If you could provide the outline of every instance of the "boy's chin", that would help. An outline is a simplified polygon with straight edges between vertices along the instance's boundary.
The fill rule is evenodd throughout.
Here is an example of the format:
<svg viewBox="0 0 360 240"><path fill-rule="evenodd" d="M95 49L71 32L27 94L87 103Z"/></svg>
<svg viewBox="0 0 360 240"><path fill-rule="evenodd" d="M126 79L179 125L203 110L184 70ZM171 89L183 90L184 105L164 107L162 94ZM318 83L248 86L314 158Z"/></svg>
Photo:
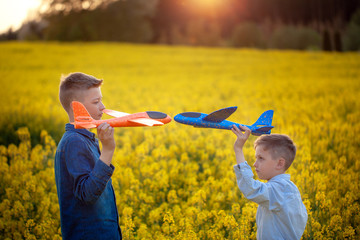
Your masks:
<svg viewBox="0 0 360 240"><path fill-rule="evenodd" d="M257 177L262 180L264 180L263 177L264 176L260 176L262 175L257 174Z"/></svg>
<svg viewBox="0 0 360 240"><path fill-rule="evenodd" d="M102 116L102 113L101 115L95 116L92 118L95 120L101 120Z"/></svg>
<svg viewBox="0 0 360 240"><path fill-rule="evenodd" d="M271 179L271 178L266 177L264 176L260 176L258 173L258 177L259 179L267 181Z"/></svg>

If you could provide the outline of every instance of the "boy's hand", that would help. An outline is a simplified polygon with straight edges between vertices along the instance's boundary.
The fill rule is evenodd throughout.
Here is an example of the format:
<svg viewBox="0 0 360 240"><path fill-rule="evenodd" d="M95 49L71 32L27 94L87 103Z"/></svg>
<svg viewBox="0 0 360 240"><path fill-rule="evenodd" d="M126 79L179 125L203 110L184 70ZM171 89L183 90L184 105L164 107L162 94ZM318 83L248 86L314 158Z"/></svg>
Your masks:
<svg viewBox="0 0 360 240"><path fill-rule="evenodd" d="M243 150L242 149L245 143L249 137L251 131L248 127L244 126L238 126L242 129L240 130L236 125L233 125L232 131L237 137L237 138L234 144L234 149L235 151L239 150ZM243 132L241 130L242 130L246 133L241 133Z"/></svg>
<svg viewBox="0 0 360 240"><path fill-rule="evenodd" d="M104 122L97 127L97 133L98 137L102 144L103 148L103 149L110 150L114 150L115 148L114 132L114 128L109 125L108 123Z"/></svg>
<svg viewBox="0 0 360 240"><path fill-rule="evenodd" d="M233 125L232 131L237 137L237 138L234 144L234 149L236 157L237 163L239 164L243 162L245 162L245 160L243 152L243 147L245 143L249 137L251 130L248 128L244 126L240 126L240 128L246 133L242 133L242 131L235 125Z"/></svg>
<svg viewBox="0 0 360 240"><path fill-rule="evenodd" d="M108 123L103 123L97 127L97 131L98 137L102 144L102 149L100 158L105 164L110 165L115 148L114 129L115 128L111 127Z"/></svg>

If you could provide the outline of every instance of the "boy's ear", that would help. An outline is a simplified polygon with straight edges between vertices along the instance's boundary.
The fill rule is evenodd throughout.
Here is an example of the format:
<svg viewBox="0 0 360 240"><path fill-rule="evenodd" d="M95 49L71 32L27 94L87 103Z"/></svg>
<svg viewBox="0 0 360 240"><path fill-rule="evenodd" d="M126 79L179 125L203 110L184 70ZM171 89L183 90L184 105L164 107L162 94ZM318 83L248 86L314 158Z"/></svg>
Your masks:
<svg viewBox="0 0 360 240"><path fill-rule="evenodd" d="M280 169L285 169L285 164L286 162L284 158L279 158L278 160L277 167L276 165L277 169L282 170Z"/></svg>

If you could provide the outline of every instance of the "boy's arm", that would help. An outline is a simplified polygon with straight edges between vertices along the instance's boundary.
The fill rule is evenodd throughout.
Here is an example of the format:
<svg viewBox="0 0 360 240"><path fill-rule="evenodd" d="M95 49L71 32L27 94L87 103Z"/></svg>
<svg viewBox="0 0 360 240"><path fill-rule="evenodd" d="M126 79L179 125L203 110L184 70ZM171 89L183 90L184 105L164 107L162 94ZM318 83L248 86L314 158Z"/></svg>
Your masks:
<svg viewBox="0 0 360 240"><path fill-rule="evenodd" d="M64 151L64 155L65 165L69 174L73 178L74 183L72 191L76 198L77 198L86 204L94 204L103 192L114 171L114 166L109 166L102 161L93 159L93 157L89 148L88 144L84 141L83 137L74 135L68 142L65 147ZM66 190L69 191L70 189Z"/></svg>
<svg viewBox="0 0 360 240"><path fill-rule="evenodd" d="M102 124L98 126L97 131L98 137L102 144L102 149L100 157L101 162L102 161L109 166L110 166L114 152L115 148L114 132L114 128L112 127L107 123L102 123Z"/></svg>
<svg viewBox="0 0 360 240"><path fill-rule="evenodd" d="M234 150L236 158L237 164L238 164L242 163L246 161L243 152L243 147L245 143L249 137L251 130L248 128L244 126L240 126L241 129L245 131L245 133L242 133L240 129L235 125L233 125L232 131L237 137L237 138L234 144Z"/></svg>
<svg viewBox="0 0 360 240"><path fill-rule="evenodd" d="M115 169L111 164L112 159L115 148L114 129L107 123L103 123L98 128L98 137L102 144L102 149L100 157L99 156L100 161L95 161L95 165L93 165L94 161L89 154L89 149L82 139L73 138L67 145L66 153L66 157L65 157L67 168L70 174L74 179L74 194L77 198L85 203L90 204L94 203L97 200L104 190Z"/></svg>
<svg viewBox="0 0 360 240"><path fill-rule="evenodd" d="M256 180L253 178L254 176L250 166L246 163L248 162L244 162L233 166L237 180L237 184L240 190L247 199L266 207L269 208L269 190L268 186L265 185L267 184Z"/></svg>
<svg viewBox="0 0 360 240"><path fill-rule="evenodd" d="M232 129L232 131L237 137L237 138L234 144L234 150L236 158L237 163L234 167L235 175L236 173L237 183L239 188L246 198L259 204L264 204L268 203L269 195L267 188L265 184L259 181L254 180L253 177L254 176L250 166L246 162L243 152L243 147L245 143L249 137L251 130L244 126L240 126L241 129L246 132L242 133L241 131L235 124Z"/></svg>

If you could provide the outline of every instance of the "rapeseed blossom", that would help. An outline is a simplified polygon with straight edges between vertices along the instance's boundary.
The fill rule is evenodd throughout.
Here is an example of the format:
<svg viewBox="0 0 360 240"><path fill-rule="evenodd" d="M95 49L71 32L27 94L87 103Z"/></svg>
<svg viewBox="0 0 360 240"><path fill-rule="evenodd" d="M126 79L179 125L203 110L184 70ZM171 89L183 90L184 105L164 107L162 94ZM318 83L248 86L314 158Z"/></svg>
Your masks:
<svg viewBox="0 0 360 240"><path fill-rule="evenodd" d="M193 111L209 113L223 107L238 106L238 110L228 120L251 125L264 110L274 109L273 133L288 134L297 145L297 156L289 171L293 182L298 186L309 215L307 226L302 239L357 239L360 233L360 198L359 183L360 163L358 154L360 149L360 101L357 93L360 88L360 56L356 53L336 53L193 48L99 43L89 44L27 43L5 43L0 45L1 79L0 100L3 113L0 122L3 137L15 135L18 142L0 146L0 235L5 239L61 239L59 208L54 177L53 164L56 145L63 131L67 118L57 99L60 73L66 73L80 70L104 79L102 90L106 108L132 113L149 110L167 112L171 117L180 112ZM112 161L116 169L112 178L124 239L256 239L256 213L257 205L245 199L238 189L232 167L236 163L233 151L234 136L230 131L192 128L173 122L165 126L150 128L124 128L115 130L116 150ZM243 149L250 166L255 162L253 144L256 137L251 137Z"/></svg>

